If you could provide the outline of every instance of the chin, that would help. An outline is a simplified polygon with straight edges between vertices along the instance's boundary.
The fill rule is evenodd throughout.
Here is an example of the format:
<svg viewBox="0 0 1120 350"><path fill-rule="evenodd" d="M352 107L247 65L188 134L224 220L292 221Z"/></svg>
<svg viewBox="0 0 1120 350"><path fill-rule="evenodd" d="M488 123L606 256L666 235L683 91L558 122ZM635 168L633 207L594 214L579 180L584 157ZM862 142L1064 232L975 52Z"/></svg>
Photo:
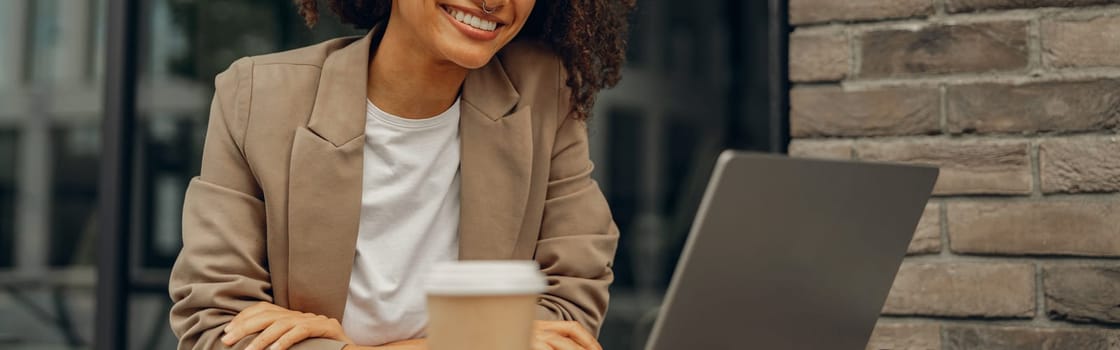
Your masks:
<svg viewBox="0 0 1120 350"><path fill-rule="evenodd" d="M468 69L478 69L484 67L490 60L492 56L485 59L478 59L462 60L455 63L459 66Z"/></svg>
<svg viewBox="0 0 1120 350"><path fill-rule="evenodd" d="M477 69L486 65L493 58L497 51L486 49L459 49L445 50L445 56L448 60L461 67L468 69Z"/></svg>

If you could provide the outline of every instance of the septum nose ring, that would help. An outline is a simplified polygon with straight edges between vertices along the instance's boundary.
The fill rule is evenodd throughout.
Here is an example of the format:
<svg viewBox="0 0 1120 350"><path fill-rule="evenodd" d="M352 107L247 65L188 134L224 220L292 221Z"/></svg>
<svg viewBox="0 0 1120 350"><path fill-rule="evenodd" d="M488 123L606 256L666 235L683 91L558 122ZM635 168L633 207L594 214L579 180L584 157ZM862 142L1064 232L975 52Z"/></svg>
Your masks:
<svg viewBox="0 0 1120 350"><path fill-rule="evenodd" d="M487 14L491 14L495 12L496 8L488 8L487 3L486 5L486 0L482 0L482 11Z"/></svg>

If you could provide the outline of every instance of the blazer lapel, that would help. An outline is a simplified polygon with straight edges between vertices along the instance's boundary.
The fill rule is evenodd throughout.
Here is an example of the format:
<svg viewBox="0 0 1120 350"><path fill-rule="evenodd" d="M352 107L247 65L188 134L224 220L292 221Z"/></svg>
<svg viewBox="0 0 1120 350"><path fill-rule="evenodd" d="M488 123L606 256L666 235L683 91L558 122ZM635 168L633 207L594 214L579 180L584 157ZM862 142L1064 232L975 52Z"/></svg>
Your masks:
<svg viewBox="0 0 1120 350"><path fill-rule="evenodd" d="M460 122L461 162L461 174L460 244L459 255L462 260L489 259L511 259L516 245L529 193L532 146L530 106L518 104L520 97L510 81L499 59L495 57L489 64L469 74L464 82Z"/></svg>
<svg viewBox="0 0 1120 350"><path fill-rule="evenodd" d="M306 128L299 128L294 138L289 176L289 307L342 320L354 256L361 205L367 72L370 48L375 46L382 29L376 26L369 34L328 57L324 63L314 107ZM530 106L518 105L519 96L496 56L488 65L470 73L464 83L460 121L461 159L460 259L478 259L508 259L512 257L521 229L525 206L528 200L532 146Z"/></svg>
<svg viewBox="0 0 1120 350"><path fill-rule="evenodd" d="M367 73L369 52L373 41L377 40L379 28L374 28L369 34L330 55L324 62L314 106L307 127L297 129L293 143L289 175L289 304L292 309L341 319L348 294L349 279L354 258L361 204Z"/></svg>

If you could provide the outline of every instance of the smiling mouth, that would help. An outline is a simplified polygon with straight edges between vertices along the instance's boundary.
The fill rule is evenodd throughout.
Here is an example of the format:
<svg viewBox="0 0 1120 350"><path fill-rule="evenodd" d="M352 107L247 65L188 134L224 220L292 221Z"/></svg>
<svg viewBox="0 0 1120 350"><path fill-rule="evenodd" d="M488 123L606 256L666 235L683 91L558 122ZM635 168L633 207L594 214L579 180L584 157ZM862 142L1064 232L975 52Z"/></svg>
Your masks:
<svg viewBox="0 0 1120 350"><path fill-rule="evenodd" d="M479 30L491 32L495 31L499 25L497 22L486 20L454 8L446 6L442 6L443 10L449 14L454 19L459 22Z"/></svg>

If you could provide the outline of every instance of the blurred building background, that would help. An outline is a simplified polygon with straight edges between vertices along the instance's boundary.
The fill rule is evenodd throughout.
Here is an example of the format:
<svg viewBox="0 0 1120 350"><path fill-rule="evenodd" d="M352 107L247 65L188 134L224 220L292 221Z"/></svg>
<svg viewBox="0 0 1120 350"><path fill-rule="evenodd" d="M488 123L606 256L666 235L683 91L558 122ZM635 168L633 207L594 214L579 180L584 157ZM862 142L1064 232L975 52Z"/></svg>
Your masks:
<svg viewBox="0 0 1120 350"><path fill-rule="evenodd" d="M943 172L868 349L1116 349L1120 341L1120 141L1114 133L1120 124L1120 0L698 0L687 2L643 0L633 18L629 57L621 85L601 94L590 129L596 173L623 234L616 264L617 279L601 340L607 349L640 349L652 323L716 155L725 147L782 153L787 146L797 156L939 164ZM295 48L337 36L358 34L327 15L313 31L304 27L289 0L0 0L0 349L92 349L99 327L126 329L127 349L169 349L176 343L167 324L166 274L180 246L181 201L189 177L197 175L214 75L238 57ZM137 64L121 73L111 46L111 3L136 3L135 45L123 51ZM123 80L136 87L124 159L112 147L120 110L107 105L106 87ZM127 266L120 272L98 247L108 236L126 244ZM107 219L106 199L127 211L120 232L100 232ZM104 295L123 297L126 312L116 315L96 311ZM128 180L124 191L98 192L105 182L117 177ZM119 159L127 160L122 172L105 168ZM98 279L107 271L123 281Z"/></svg>
<svg viewBox="0 0 1120 350"><path fill-rule="evenodd" d="M90 349L122 329L127 349L170 349L176 341L167 324L167 273L180 247L181 204L188 180L198 172L214 76L239 57L300 47L338 36L360 34L327 15L315 29L307 29L288 0L0 0L0 349ZM618 255L611 307L601 340L608 349L640 349L652 323L717 153L726 147L781 152L786 144L784 1L698 0L685 6L665 0L649 0L632 16L633 30L624 82L600 96L591 128L596 173L624 235ZM109 43L127 38L109 28L123 17L111 4L136 5L134 37L119 53ZM127 257L123 270L105 249L104 240L119 240ZM105 101L132 101L115 97L121 82L136 88L134 104L115 107ZM99 192L115 179L128 181L110 193ZM107 220L121 221L108 224L121 229L102 233ZM103 310L118 310L112 300L124 300L120 314ZM124 154L118 153L114 145L125 145Z"/></svg>
<svg viewBox="0 0 1120 350"><path fill-rule="evenodd" d="M1120 155L1120 137L1116 134L1120 119L1120 1L1110 0L789 0L789 17L795 28L790 38L791 115L791 154L802 156L932 164L942 167L941 176L886 305L869 349L1117 349L1120 345Z"/></svg>

